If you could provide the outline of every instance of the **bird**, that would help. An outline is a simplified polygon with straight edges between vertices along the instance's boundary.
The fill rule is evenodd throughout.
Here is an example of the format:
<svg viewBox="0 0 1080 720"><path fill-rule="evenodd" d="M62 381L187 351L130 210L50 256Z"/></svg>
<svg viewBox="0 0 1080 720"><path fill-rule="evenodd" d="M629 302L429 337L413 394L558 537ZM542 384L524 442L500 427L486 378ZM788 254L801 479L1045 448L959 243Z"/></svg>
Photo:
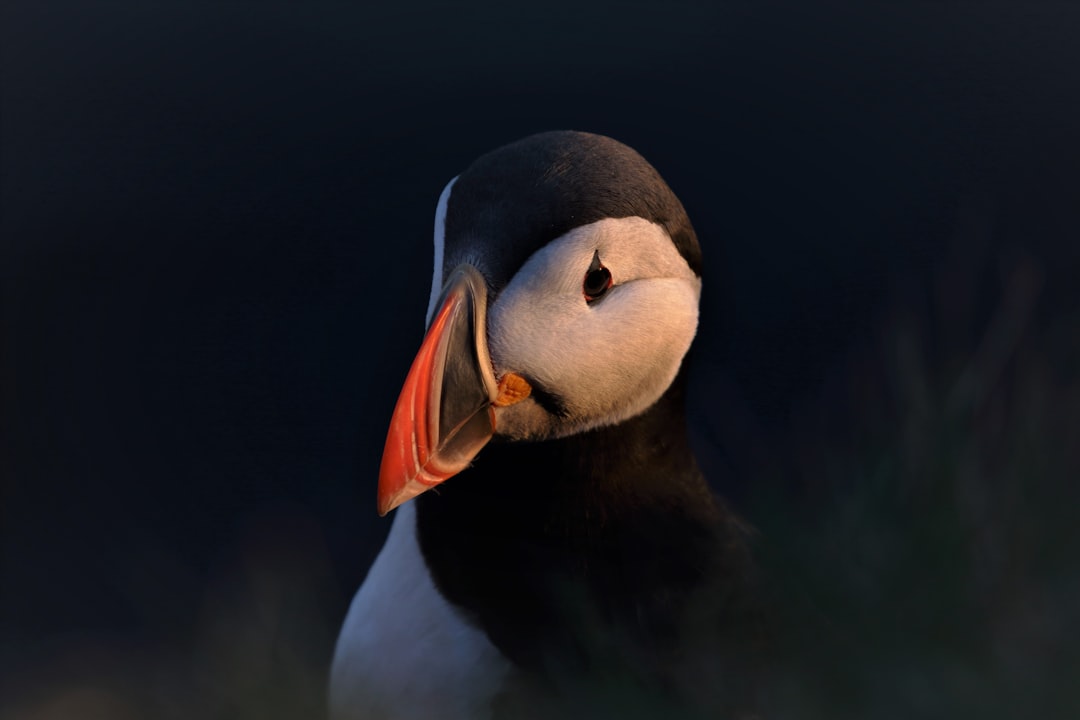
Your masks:
<svg viewBox="0 0 1080 720"><path fill-rule="evenodd" d="M703 265L700 243L683 205L655 168L631 147L606 136L578 131L550 131L529 136L483 154L444 187L435 211L433 276L426 318L427 331L393 410L379 473L377 511L394 515L387 539L350 606L337 641L330 673L329 704L331 719L484 720L506 718L755 717L758 704L754 672L761 645L749 527L710 488L691 449L686 411L688 353L697 332Z"/></svg>

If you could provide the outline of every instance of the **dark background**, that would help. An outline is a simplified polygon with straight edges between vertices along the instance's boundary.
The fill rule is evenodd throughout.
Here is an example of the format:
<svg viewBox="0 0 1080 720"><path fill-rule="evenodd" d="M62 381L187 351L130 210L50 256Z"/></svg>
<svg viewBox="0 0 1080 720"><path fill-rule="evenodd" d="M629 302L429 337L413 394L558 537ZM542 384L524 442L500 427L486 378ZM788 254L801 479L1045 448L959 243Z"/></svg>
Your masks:
<svg viewBox="0 0 1080 720"><path fill-rule="evenodd" d="M659 169L685 203L707 253L702 323L694 355L692 415L703 468L758 532L755 550L781 601L774 704L785 717L1080 717L1080 532L1074 527L1080 467L1080 11L1068 3L832 3L387 3L35 2L4 3L0 31L0 713L4 718L318 718L332 645L347 606L390 523L374 514L375 476L388 416L421 333L429 288L433 205L444 183L481 152L535 131L569 127L608 134L637 148Z"/></svg>

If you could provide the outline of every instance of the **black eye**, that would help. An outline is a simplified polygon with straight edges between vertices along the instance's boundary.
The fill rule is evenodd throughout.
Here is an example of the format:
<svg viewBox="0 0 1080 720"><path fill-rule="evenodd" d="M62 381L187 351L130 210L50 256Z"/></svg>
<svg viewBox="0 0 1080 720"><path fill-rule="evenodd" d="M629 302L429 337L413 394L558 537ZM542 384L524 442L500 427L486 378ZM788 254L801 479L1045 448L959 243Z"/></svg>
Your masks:
<svg viewBox="0 0 1080 720"><path fill-rule="evenodd" d="M592 261L586 273L583 284L583 292L587 302L592 302L602 297L612 285L612 280L610 271L600 263L598 251L596 251Z"/></svg>

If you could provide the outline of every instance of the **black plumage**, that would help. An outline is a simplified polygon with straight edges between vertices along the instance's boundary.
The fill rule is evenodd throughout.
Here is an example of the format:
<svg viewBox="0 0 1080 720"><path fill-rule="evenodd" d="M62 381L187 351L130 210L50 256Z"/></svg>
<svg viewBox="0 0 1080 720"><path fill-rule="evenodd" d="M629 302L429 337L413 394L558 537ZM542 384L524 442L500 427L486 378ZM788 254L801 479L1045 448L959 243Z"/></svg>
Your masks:
<svg viewBox="0 0 1080 720"><path fill-rule="evenodd" d="M538 442L494 442L455 480L417 498L419 544L438 588L476 623L521 672L504 701L516 716L530 707L541 718L556 712L582 718L600 712L677 713L673 716L742 716L756 709L755 682L763 648L762 622L744 525L711 494L689 447L683 406L685 383L681 374L662 399L645 413L621 424L561 439Z"/></svg>
<svg viewBox="0 0 1080 720"><path fill-rule="evenodd" d="M524 442L494 439L460 476L417 498L417 530L424 559L439 590L490 638L519 671L498 703L506 717L601 716L605 713L650 717L658 712L731 717L749 714L756 708L755 680L764 639L745 527L712 493L697 466L688 440L685 411L685 366L661 398L642 414L618 424L563 438ZM480 268L489 284L489 303L532 253L573 228L606 218L639 216L662 225L695 274L703 269L698 241L683 206L652 166L633 150L608 138L584 133L552 132L533 136L481 156L458 179L450 197L446 225L446 269L467 261ZM551 413L560 403L535 381L537 401Z"/></svg>
<svg viewBox="0 0 1080 720"><path fill-rule="evenodd" d="M462 262L470 262L480 267L497 293L532 253L571 229L605 218L643 217L663 226L693 271L700 275L702 268L701 252L693 229L681 203L654 168L636 151L610 138L584 132L556 131L535 134L482 155L457 179L449 203L445 232L446 254L445 267L452 268Z"/></svg>

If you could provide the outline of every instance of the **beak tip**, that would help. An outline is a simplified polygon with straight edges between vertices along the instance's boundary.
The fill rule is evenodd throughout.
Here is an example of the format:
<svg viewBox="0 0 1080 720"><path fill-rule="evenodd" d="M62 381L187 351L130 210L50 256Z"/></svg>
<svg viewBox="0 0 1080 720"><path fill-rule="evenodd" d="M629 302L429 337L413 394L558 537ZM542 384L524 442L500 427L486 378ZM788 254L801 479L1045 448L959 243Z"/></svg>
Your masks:
<svg viewBox="0 0 1080 720"><path fill-rule="evenodd" d="M410 497L405 491L409 484L406 479L409 474L409 469L405 467L399 467L391 463L387 463L388 452L383 457L383 464L380 470L380 475L377 496L376 508L379 516L384 517L399 505Z"/></svg>
<svg viewBox="0 0 1080 720"><path fill-rule="evenodd" d="M387 515L399 505L403 502L403 498L399 495L394 497L386 497L380 494L377 500L377 510L379 517L384 517Z"/></svg>
<svg viewBox="0 0 1080 720"><path fill-rule="evenodd" d="M427 484L415 478L407 482L380 488L377 498L377 510L380 517L384 517L397 507L423 493L445 478L440 478Z"/></svg>

